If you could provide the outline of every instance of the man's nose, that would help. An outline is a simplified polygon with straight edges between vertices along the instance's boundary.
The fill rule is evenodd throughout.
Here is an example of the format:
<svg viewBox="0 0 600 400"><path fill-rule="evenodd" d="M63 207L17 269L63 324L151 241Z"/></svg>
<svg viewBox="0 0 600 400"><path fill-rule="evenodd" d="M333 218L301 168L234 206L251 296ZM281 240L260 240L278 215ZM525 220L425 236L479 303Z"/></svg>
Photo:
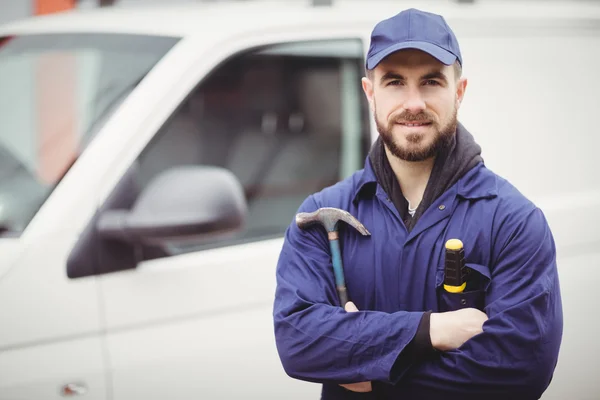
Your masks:
<svg viewBox="0 0 600 400"><path fill-rule="evenodd" d="M421 112L426 108L426 104L423 97L418 88L414 88L407 89L405 100L403 106L404 109L412 114L417 114Z"/></svg>

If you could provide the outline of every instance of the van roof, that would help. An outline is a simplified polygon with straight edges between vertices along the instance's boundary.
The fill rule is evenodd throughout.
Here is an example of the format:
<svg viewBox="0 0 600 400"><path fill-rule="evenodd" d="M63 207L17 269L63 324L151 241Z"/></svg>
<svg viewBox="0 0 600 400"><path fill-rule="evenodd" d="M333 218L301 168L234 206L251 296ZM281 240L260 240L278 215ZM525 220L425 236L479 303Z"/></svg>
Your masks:
<svg viewBox="0 0 600 400"><path fill-rule="evenodd" d="M370 0L368 5L359 0L334 0L332 6L313 6L311 0L275 0L260 1L193 3L158 5L118 6L90 9L79 9L43 16L33 17L7 24L0 28L0 34L109 32L114 33L131 33L174 36L217 35L221 32L231 34L282 27L339 26L366 26L370 28L379 20L393 15L403 9L414 7L441 14L450 22L455 19L468 20L532 20L542 23L552 20L585 20L597 27L600 16L600 2L584 1L502 0L482 0L471 3L463 3L456 0L413 1L391 0Z"/></svg>

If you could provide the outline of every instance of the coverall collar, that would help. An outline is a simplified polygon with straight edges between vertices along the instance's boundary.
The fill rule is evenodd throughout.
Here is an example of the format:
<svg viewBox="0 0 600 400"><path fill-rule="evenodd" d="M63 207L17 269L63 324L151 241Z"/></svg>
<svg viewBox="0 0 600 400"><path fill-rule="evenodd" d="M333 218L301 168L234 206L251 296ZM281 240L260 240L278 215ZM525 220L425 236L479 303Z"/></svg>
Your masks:
<svg viewBox="0 0 600 400"><path fill-rule="evenodd" d="M478 174L478 171L485 167L483 163L479 163L470 171L465 174L455 185L457 189L456 195L464 199L475 200L493 198L498 195L497 180L493 174ZM356 186L352 197L355 204L359 201L366 198L370 198L377 193L379 184L376 179L372 166L368 157L367 157L362 175L359 180Z"/></svg>

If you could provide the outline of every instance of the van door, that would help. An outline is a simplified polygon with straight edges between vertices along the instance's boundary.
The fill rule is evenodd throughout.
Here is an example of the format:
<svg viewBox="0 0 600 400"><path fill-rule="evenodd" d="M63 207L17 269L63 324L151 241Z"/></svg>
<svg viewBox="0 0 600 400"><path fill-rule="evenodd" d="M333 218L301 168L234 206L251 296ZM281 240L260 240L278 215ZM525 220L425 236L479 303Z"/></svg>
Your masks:
<svg viewBox="0 0 600 400"><path fill-rule="evenodd" d="M71 242L67 236L50 238L44 235L34 242L24 237L0 237L0 351L0 399L59 399L66 393L86 395L89 399L106 400L106 392L101 337L92 334L99 329L96 286L93 280L83 280L76 285L68 285L66 275L54 272L63 270L61 259ZM76 307L67 306L72 299L77 299Z"/></svg>
<svg viewBox="0 0 600 400"><path fill-rule="evenodd" d="M184 165L210 165L225 168L233 172L242 185L248 205L246 228L227 239L206 237L203 241L160 248L121 246L120 250L101 252L106 259L100 263L113 269L133 268L99 277L104 299L107 338L114 399L146 398L293 398L318 397L320 386L290 379L282 369L275 347L271 312L275 285L275 268L285 231L300 204L308 195L336 182L362 167L370 145L368 109L361 87L364 48L360 39L339 39L331 40L307 40L260 46L230 55L195 87L131 165L102 209L127 208L157 174L169 168Z"/></svg>
<svg viewBox="0 0 600 400"><path fill-rule="evenodd" d="M106 355L103 339L100 292L97 279L93 276L71 281L64 270L67 257L88 219L86 211L94 208L93 198L98 186L93 174L104 169L98 162L107 157L104 153L97 159L86 157L95 140L95 134L120 100L128 94L154 65L177 43L177 38L124 34L88 34L63 32L20 34L0 36L0 205L0 399L57 399L80 396L92 400L105 400L111 396L106 377ZM95 166L86 169L86 161Z"/></svg>

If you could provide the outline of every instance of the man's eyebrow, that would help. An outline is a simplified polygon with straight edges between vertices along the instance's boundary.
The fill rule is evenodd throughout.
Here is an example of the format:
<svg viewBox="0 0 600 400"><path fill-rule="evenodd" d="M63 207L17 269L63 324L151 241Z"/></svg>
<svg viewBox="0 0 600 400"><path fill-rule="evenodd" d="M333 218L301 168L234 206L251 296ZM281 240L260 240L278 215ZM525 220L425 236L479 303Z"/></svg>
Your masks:
<svg viewBox="0 0 600 400"><path fill-rule="evenodd" d="M422 80L437 79L447 82L448 80L446 76L443 72L439 71L433 71L431 72L426 74L421 78Z"/></svg>
<svg viewBox="0 0 600 400"><path fill-rule="evenodd" d="M383 83L389 80L397 80L404 81L405 79L406 78L397 73L389 71L390 72L387 72L381 77L380 82Z"/></svg>
<svg viewBox="0 0 600 400"><path fill-rule="evenodd" d="M448 79L445 74L441 71L431 71L421 77L421 80L438 79L444 82L448 82ZM404 76L396 72L388 71L381 77L380 82L383 83L390 80L394 80L405 81L406 79Z"/></svg>

